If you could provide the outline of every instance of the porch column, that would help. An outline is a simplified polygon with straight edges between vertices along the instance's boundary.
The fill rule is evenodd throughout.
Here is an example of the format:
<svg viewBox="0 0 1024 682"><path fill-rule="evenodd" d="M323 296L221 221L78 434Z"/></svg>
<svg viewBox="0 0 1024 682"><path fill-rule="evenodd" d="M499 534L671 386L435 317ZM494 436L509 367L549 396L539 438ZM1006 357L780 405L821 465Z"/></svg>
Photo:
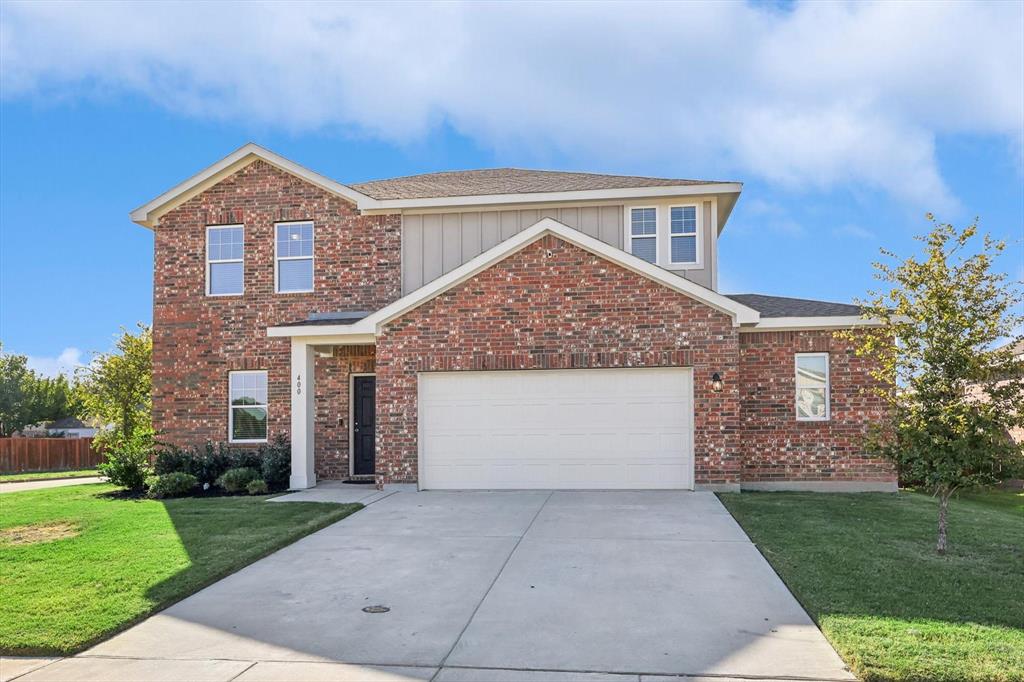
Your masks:
<svg viewBox="0 0 1024 682"><path fill-rule="evenodd" d="M316 480L314 469L314 430L315 412L314 397L315 357L313 347L301 338L291 338L291 473L289 483L289 489L303 489L315 486Z"/></svg>

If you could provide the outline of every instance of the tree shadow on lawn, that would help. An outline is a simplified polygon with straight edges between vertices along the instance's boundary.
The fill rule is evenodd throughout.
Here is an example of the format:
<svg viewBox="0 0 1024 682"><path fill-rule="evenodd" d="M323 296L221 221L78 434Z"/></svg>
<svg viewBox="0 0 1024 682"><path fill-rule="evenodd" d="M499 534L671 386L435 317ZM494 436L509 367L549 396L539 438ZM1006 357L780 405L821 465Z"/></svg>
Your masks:
<svg viewBox="0 0 1024 682"><path fill-rule="evenodd" d="M189 566L149 588L146 596L164 608L317 530L332 524L361 509L363 505L307 502L276 504L265 503L274 495L251 496L234 496L221 495L195 498L176 498L161 501L189 560Z"/></svg>
<svg viewBox="0 0 1024 682"><path fill-rule="evenodd" d="M317 530L327 526L362 508L359 504L308 503L268 504L269 496L213 496L157 500L117 491L93 492L85 497L109 502L117 507L105 507L92 519L86 519L83 541L90 544L74 548L78 558L73 563L81 573L69 587L79 601L84 599L79 616L87 619L76 632L61 632L46 646L27 646L11 652L17 654L66 654L82 651L142 621L215 582Z"/></svg>

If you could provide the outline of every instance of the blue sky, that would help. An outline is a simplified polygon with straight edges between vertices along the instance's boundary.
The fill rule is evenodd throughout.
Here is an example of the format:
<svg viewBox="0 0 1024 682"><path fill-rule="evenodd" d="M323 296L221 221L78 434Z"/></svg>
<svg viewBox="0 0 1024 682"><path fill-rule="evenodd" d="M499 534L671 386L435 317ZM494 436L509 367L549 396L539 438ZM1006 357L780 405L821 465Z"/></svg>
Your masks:
<svg viewBox="0 0 1024 682"><path fill-rule="evenodd" d="M128 211L251 140L341 182L458 168L516 166L744 181L744 192L720 242L721 289L848 301L872 287L871 264L881 246L906 255L917 248L911 237L928 229L924 211L960 225L979 215L983 228L1012 243L1000 266L1018 280L1024 277L1024 66L1021 4L833 4L549 5L543 13L532 5L267 5L231 12L218 5L130 4L63 6L9 3L0 17L0 335L5 350L29 354L35 366L48 373L86 360L90 351L107 350L118 327L151 320L152 233L129 222ZM594 35L638 36L600 42Z"/></svg>

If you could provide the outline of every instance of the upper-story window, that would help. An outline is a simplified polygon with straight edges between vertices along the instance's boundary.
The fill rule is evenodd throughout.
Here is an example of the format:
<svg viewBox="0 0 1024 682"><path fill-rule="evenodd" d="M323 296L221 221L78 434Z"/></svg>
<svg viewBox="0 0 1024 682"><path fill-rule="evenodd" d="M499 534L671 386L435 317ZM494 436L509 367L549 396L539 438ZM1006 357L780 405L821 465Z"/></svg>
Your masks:
<svg viewBox="0 0 1024 682"><path fill-rule="evenodd" d="M244 230L242 225L230 225L228 226L211 226L207 228L207 294L211 296L242 295L244 286Z"/></svg>
<svg viewBox="0 0 1024 682"><path fill-rule="evenodd" d="M630 210L630 242L629 247L630 253L651 263L657 263L657 209L653 207L637 207Z"/></svg>
<svg viewBox="0 0 1024 682"><path fill-rule="evenodd" d="M829 353L798 353L795 361L796 379L796 418L800 421L827 421L830 417L830 400Z"/></svg>
<svg viewBox="0 0 1024 682"><path fill-rule="evenodd" d="M276 292L281 293L313 292L313 253L313 222L307 222L281 223L276 224Z"/></svg>
<svg viewBox="0 0 1024 682"><path fill-rule="evenodd" d="M670 206L670 261L674 264L692 264L698 262L698 255L697 206Z"/></svg>

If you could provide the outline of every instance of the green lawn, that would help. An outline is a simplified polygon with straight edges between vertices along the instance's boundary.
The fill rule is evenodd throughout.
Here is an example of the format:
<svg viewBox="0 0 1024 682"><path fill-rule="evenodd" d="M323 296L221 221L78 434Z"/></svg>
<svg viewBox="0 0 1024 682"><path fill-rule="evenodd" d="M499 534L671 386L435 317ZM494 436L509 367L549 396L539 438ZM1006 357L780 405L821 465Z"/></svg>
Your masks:
<svg viewBox="0 0 1024 682"><path fill-rule="evenodd" d="M99 476L98 469L85 469L83 470L72 470L40 472L27 472L7 474L0 474L0 483L5 483L44 480L69 478L92 477Z"/></svg>
<svg viewBox="0 0 1024 682"><path fill-rule="evenodd" d="M113 499L100 495L114 489L103 483L0 495L0 653L19 655L75 652L123 628L309 533L353 513L362 506L318 503L265 504L266 497L228 497L158 501ZM18 544L38 538L39 533L78 534L64 539ZM10 528L30 526L16 539Z"/></svg>
<svg viewBox="0 0 1024 682"><path fill-rule="evenodd" d="M866 680L1024 680L1024 519L1023 498L1015 492L964 495L950 503L950 550L944 558L934 553L937 506L936 500L918 493L883 494L745 493L719 496L858 676Z"/></svg>

